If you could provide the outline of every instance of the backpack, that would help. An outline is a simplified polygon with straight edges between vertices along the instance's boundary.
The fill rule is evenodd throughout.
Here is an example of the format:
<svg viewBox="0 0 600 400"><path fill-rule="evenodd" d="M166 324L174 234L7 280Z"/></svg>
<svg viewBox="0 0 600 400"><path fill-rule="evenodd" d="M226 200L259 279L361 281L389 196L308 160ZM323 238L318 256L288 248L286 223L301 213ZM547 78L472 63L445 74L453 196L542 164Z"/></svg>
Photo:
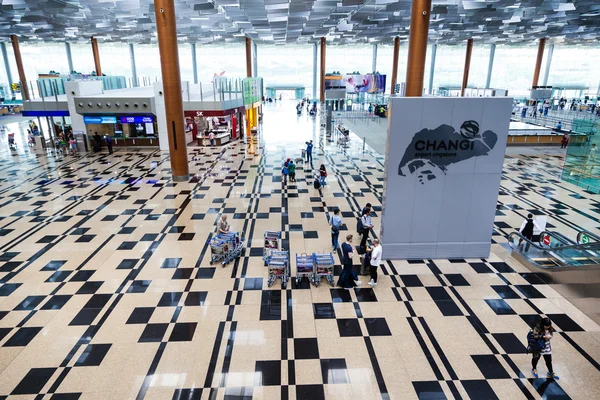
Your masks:
<svg viewBox="0 0 600 400"><path fill-rule="evenodd" d="M541 339L536 339L534 336L533 330L530 330L528 334L527 335L527 342L528 344L527 348L527 352L536 353L538 353L542 351L545 346L545 344L544 339L540 338Z"/></svg>
<svg viewBox="0 0 600 400"><path fill-rule="evenodd" d="M333 234L339 233L339 226L333 224L334 220L332 215L331 220L331 230Z"/></svg>
<svg viewBox="0 0 600 400"><path fill-rule="evenodd" d="M524 236L533 235L534 225L534 223L532 219L528 219L526 224L522 232L521 232Z"/></svg>
<svg viewBox="0 0 600 400"><path fill-rule="evenodd" d="M320 189L321 186L319 181L317 180L319 179L315 179L314 182L313 187L314 185L314 189Z"/></svg>
<svg viewBox="0 0 600 400"><path fill-rule="evenodd" d="M364 227L362 221L362 217L360 218L358 218L357 225L357 232L360 234L362 234L364 230Z"/></svg>

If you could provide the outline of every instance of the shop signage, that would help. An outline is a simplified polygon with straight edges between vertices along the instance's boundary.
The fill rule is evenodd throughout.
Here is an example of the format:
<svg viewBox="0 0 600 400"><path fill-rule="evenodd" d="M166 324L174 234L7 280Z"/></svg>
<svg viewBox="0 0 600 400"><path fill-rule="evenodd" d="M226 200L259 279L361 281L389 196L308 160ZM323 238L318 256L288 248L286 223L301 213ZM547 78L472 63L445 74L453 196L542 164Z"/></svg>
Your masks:
<svg viewBox="0 0 600 400"><path fill-rule="evenodd" d="M223 110L210 110L206 111L206 110L201 111L197 110L193 111L192 110L184 111L184 116L192 118L197 117L213 117L217 116L218 117L236 114L236 113L240 112L244 112L245 108L240 107L240 108L231 109Z"/></svg>
<svg viewBox="0 0 600 400"><path fill-rule="evenodd" d="M24 110L22 112L22 116L27 117L66 117L70 116L69 111L67 110L32 110L28 111Z"/></svg>
<svg viewBox="0 0 600 400"><path fill-rule="evenodd" d="M390 99L383 206L381 221L381 240L385 243L383 259L478 258L489 257L499 187L502 175L504 156L512 105L512 98L407 98L395 97ZM428 110L436 109L435 115L429 115Z"/></svg>
<svg viewBox="0 0 600 400"><path fill-rule="evenodd" d="M84 123L87 124L116 124L118 119L114 116L84 116Z"/></svg>
<svg viewBox="0 0 600 400"><path fill-rule="evenodd" d="M120 118L120 122L123 123L153 123L154 121L154 117L152 116L121 116Z"/></svg>

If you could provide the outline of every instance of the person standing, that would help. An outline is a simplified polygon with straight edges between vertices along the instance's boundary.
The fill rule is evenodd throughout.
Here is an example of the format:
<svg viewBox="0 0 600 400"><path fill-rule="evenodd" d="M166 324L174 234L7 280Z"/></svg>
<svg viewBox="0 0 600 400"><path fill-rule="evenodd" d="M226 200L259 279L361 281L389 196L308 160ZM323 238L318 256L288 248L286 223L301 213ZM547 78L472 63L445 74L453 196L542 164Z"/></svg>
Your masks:
<svg viewBox="0 0 600 400"><path fill-rule="evenodd" d="M565 132L565 133L562 138L561 143L561 149L563 148L567 148L570 139L570 135L569 132Z"/></svg>
<svg viewBox="0 0 600 400"><path fill-rule="evenodd" d="M378 239L373 239L373 248L371 252L370 269L370 275L371 279L369 283L370 287L375 287L377 284L378 276L377 269L381 263L382 251L382 247L380 244Z"/></svg>
<svg viewBox="0 0 600 400"><path fill-rule="evenodd" d="M319 171L319 180L321 187L325 186L326 184L327 173L326 168L324 165L325 164L321 164Z"/></svg>
<svg viewBox="0 0 600 400"><path fill-rule="evenodd" d="M586 163L586 167L590 172L593 170L595 162L597 157L598 152L598 148L594 142L591 147L588 154ZM592 138L591 137L588 133L588 139Z"/></svg>
<svg viewBox="0 0 600 400"><path fill-rule="evenodd" d="M213 131L211 130L208 135L208 136L210 143L211 146L215 146L215 135Z"/></svg>
<svg viewBox="0 0 600 400"><path fill-rule="evenodd" d="M309 163L309 161L312 165L313 157L312 159L313 141L311 140L307 142L306 141L307 148L306 146L306 151L307 163Z"/></svg>
<svg viewBox="0 0 600 400"><path fill-rule="evenodd" d="M533 218L533 214L529 213L526 218L523 222L519 230L522 236L526 238L530 241L534 241L533 240L534 229L537 229L541 234L541 230L537 223ZM530 245L527 242L525 249L526 253L529 249ZM522 243L523 239L519 239L519 247Z"/></svg>
<svg viewBox="0 0 600 400"><path fill-rule="evenodd" d="M360 286L361 282L358 280L358 276L354 273L352 265L352 258L354 254L354 249L352 243L353 236L350 234L346 236L346 242L343 243L341 247L342 253L342 259L343 269L338 281L337 285L342 287L345 289L351 289L356 286Z"/></svg>
<svg viewBox="0 0 600 400"><path fill-rule="evenodd" d="M366 249L368 236L369 236L370 229L373 228L373 227L370 215L371 209L369 208L365 208L361 217L362 229L361 233L362 235L361 239L360 246L362 249Z"/></svg>
<svg viewBox="0 0 600 400"><path fill-rule="evenodd" d="M107 135L106 134L105 139L107 146L109 154L113 154L113 140L111 136Z"/></svg>
<svg viewBox="0 0 600 400"><path fill-rule="evenodd" d="M563 126L561 121L558 121L558 123L556 127L556 129L560 131L561 129L562 131L562 126Z"/></svg>
<svg viewBox="0 0 600 400"><path fill-rule="evenodd" d="M225 234L229 232L229 225L227 221L227 215L223 214L220 218L217 224L217 233L220 234Z"/></svg>
<svg viewBox="0 0 600 400"><path fill-rule="evenodd" d="M532 353L532 373L535 378L538 378L538 374L537 367L539 359L543 356L548 371L545 378L557 380L560 378L553 372L552 358L551 340L553 336L554 329L550 319L546 317L547 318L541 318L540 322L531 330L534 341L539 341L541 349L538 351L530 349Z"/></svg>
<svg viewBox="0 0 600 400"><path fill-rule="evenodd" d="M289 172L288 166L289 166L290 159L288 158L284 163L282 169L282 181L285 183L287 183L287 179Z"/></svg>
<svg viewBox="0 0 600 400"><path fill-rule="evenodd" d="M334 211L334 215L330 217L329 225L331 226L331 230L332 240L333 251L336 252L339 246L338 240L339 236L340 229L343 223L342 219L340 216L340 211L337 207Z"/></svg>

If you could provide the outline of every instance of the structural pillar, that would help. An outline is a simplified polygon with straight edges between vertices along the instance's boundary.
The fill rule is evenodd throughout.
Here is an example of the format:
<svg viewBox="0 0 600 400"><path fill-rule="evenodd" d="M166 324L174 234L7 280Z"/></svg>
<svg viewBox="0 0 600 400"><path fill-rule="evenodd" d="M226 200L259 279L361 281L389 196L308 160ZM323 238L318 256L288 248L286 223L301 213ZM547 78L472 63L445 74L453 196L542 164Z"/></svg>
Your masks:
<svg viewBox="0 0 600 400"><path fill-rule="evenodd" d="M539 38L538 52L535 67L532 84L532 88L536 86L538 86L538 84L541 68L545 46L546 39L545 38L541 38L540 40Z"/></svg>
<svg viewBox="0 0 600 400"><path fill-rule="evenodd" d="M313 43L313 85L312 98L315 99L317 98L317 62L318 54L317 43Z"/></svg>
<svg viewBox="0 0 600 400"><path fill-rule="evenodd" d="M548 84L549 75L553 56L554 44L551 44L549 47L546 64L545 68L545 72L543 82L543 86L547 86Z"/></svg>
<svg viewBox="0 0 600 400"><path fill-rule="evenodd" d="M252 41L250 38L246 37L245 41L246 49L246 61L247 77L252 77Z"/></svg>
<svg viewBox="0 0 600 400"><path fill-rule="evenodd" d="M92 49L93 53L94 60L96 73L97 76L102 76L102 71L101 67L100 58L97 40L96 38L92 37L91 40Z"/></svg>
<svg viewBox="0 0 600 400"><path fill-rule="evenodd" d="M183 107L179 60L176 27L175 7L173 0L154 0L161 67L163 88L169 145L170 159L173 181L187 181L189 172L188 166L186 141L185 136Z"/></svg>
<svg viewBox="0 0 600 400"><path fill-rule="evenodd" d="M486 82L486 89L489 89L491 84L491 80L493 67L495 52L496 45L492 44L490 49L490 53L489 60L487 77Z"/></svg>
<svg viewBox="0 0 600 400"><path fill-rule="evenodd" d="M472 53L473 43L473 39L468 39L467 42L465 61L464 69L463 74L463 79L461 89L461 97L464 97L465 93L465 90L468 84L469 73L470 69L470 65Z"/></svg>
<svg viewBox="0 0 600 400"><path fill-rule="evenodd" d="M395 94L395 88L397 81L397 75L398 63L399 53L400 39L399 37L395 37L394 41L393 60L391 84L391 88L390 92L392 96L393 95Z"/></svg>
<svg viewBox="0 0 600 400"><path fill-rule="evenodd" d="M372 71L373 73L377 71L377 44L373 44L372 57L373 55L372 64Z"/></svg>
<svg viewBox="0 0 600 400"><path fill-rule="evenodd" d="M255 42L253 42L253 75L254 77L258 77L258 75L257 70L258 72L257 65L257 46Z"/></svg>
<svg viewBox="0 0 600 400"><path fill-rule="evenodd" d="M69 75L73 70L74 72L74 68L72 58L70 43L69 42L65 42L65 49L68 63L69 71Z"/></svg>
<svg viewBox="0 0 600 400"><path fill-rule="evenodd" d="M430 67L429 83L428 88L428 94L432 95L433 91L433 86L435 69L436 57L437 48L437 44L434 43L432 46L431 58Z"/></svg>
<svg viewBox="0 0 600 400"><path fill-rule="evenodd" d="M196 45L195 43L191 43L192 61L193 74L194 84L198 84L198 77L197 62L196 49Z"/></svg>
<svg viewBox="0 0 600 400"><path fill-rule="evenodd" d="M425 64L430 16L431 4L431 0L413 0L412 4L410 28L408 58L406 81L406 97L417 97L422 96Z"/></svg>
<svg viewBox="0 0 600 400"><path fill-rule="evenodd" d="M129 45L130 55L132 74L132 82L134 87L138 87L139 86L137 77L137 73L135 57L134 45L135 44L131 43Z"/></svg>
<svg viewBox="0 0 600 400"><path fill-rule="evenodd" d="M12 85L13 81L7 54L6 46L4 42L0 42L0 50L1 50L5 68L9 85L9 89L13 94Z"/></svg>
<svg viewBox="0 0 600 400"><path fill-rule="evenodd" d="M26 77L24 71L18 38L16 35L11 35L11 39L16 63L19 76L20 84L20 88L22 95L23 100L30 100L29 94Z"/></svg>
<svg viewBox="0 0 600 400"><path fill-rule="evenodd" d="M320 40L320 81L321 85L320 90L320 102L323 103L325 102L325 81L326 59L326 38L322 37Z"/></svg>

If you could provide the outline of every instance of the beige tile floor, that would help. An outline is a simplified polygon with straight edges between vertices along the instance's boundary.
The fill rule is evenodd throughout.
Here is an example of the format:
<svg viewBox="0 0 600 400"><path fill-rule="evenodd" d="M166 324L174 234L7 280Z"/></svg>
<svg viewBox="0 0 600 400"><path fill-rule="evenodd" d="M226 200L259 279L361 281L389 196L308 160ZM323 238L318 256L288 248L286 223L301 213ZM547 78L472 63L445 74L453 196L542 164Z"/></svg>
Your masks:
<svg viewBox="0 0 600 400"><path fill-rule="evenodd" d="M266 106L263 129L257 139L212 149L189 149L192 178L189 183L171 183L167 153L131 150L60 160L37 155L22 147L12 156L2 147L0 166L0 399L248 399L520 399L592 399L600 394L600 327L577 307L511 257L506 248L506 236L520 225L524 212L534 209L547 214L554 229L572 237L583 227L598 232L600 213L598 199L557 179L561 154L507 155L490 257L484 260L393 260L381 268L379 286L348 291L330 287L325 281L318 287L292 282L283 291L279 281L269 288L261 253L264 230L283 231L283 244L292 253L331 251L326 212L338 206L349 231L353 231L357 213L367 201L375 205L373 224L380 226L383 158L355 138L345 150L326 140L313 119L295 116L294 108L281 104ZM530 322L538 313L553 317L557 331L553 340L554 367L561 380L533 379L524 345ZM233 228L242 232L248 247L239 259L225 267L211 264L208 242L219 214L226 213ZM298 157L305 140L315 140L315 164L326 164L330 172L327 187L314 191L307 165L297 170L297 185L281 185L280 166L285 157ZM540 294L528 299L532 287Z"/></svg>

